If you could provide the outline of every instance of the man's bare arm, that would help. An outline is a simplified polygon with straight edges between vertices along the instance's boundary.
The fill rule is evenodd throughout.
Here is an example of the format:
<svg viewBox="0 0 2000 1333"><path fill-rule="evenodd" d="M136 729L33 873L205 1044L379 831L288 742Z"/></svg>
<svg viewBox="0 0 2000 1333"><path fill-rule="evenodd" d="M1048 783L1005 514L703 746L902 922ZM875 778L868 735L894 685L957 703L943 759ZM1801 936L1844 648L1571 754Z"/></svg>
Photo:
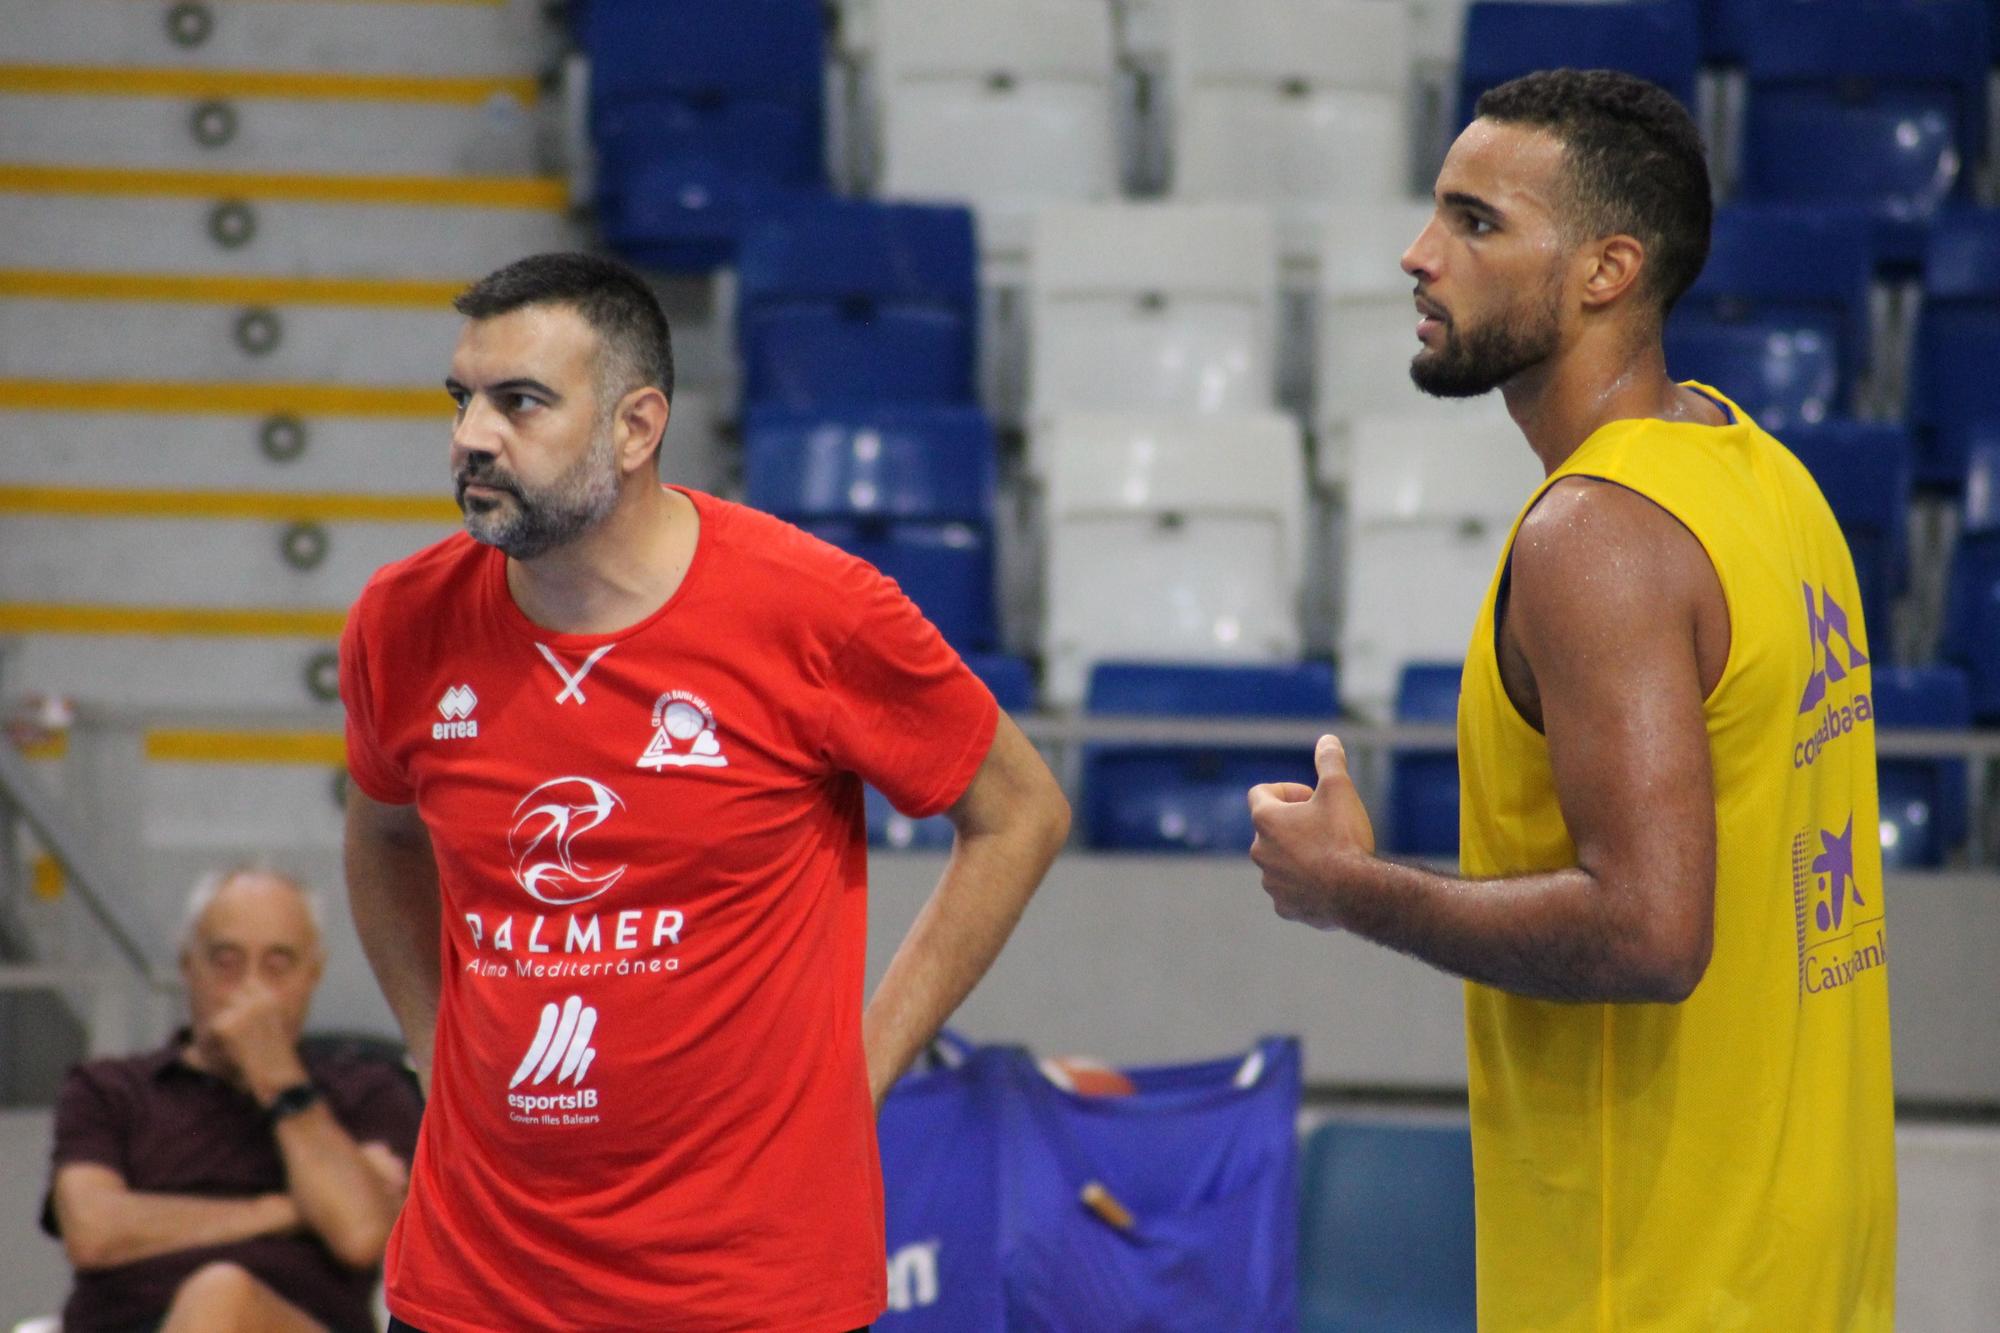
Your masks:
<svg viewBox="0 0 2000 1333"><path fill-rule="evenodd" d="M274 1132L285 1165L290 1196L306 1226L319 1235L335 1258L350 1268L367 1270L380 1263L403 1197L406 1178L390 1173L381 1156L355 1141L322 1102L280 1120Z"/></svg>
<svg viewBox="0 0 2000 1333"><path fill-rule="evenodd" d="M1258 836L1253 852L1280 915L1355 932L1469 979L1532 997L1594 1001L1678 1001L1690 994L1705 970L1712 946L1715 845L1714 810L1696 622L1722 596L1712 568L1696 540L1663 510L1622 487L1593 483L1555 488L1524 525L1514 553L1509 625L1532 673L1562 812L1576 848L1576 867L1539 875L1475 882L1382 861L1361 846L1353 821L1365 822L1337 742L1321 744L1319 789L1277 783L1251 793Z"/></svg>
<svg viewBox="0 0 2000 1333"><path fill-rule="evenodd" d="M992 746L967 791L948 813L957 830L954 850L940 882L904 939L864 1013L863 1028L871 1091L878 1108L889 1088L990 967L1068 835L1069 808L1057 782L1018 726L1002 713Z"/></svg>
<svg viewBox="0 0 2000 1333"><path fill-rule="evenodd" d="M429 836L414 806L378 803L350 783L346 811L344 859L350 907L364 952L403 1034L405 1045L426 1096L429 1092L434 1034L441 983L439 954L440 902L436 864Z"/></svg>
<svg viewBox="0 0 2000 1333"><path fill-rule="evenodd" d="M303 1221L290 1196L279 1193L236 1199L132 1191L119 1171L97 1163L69 1163L56 1170L52 1191L53 1207L70 1264L80 1271L108 1268L187 1249L298 1231Z"/></svg>

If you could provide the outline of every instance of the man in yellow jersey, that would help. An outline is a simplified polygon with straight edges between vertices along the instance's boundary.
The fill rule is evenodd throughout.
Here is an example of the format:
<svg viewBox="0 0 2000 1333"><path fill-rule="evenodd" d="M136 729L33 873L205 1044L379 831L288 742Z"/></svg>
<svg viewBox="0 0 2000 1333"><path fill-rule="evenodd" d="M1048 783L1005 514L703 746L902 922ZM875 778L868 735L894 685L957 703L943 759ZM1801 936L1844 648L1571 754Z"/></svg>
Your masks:
<svg viewBox="0 0 2000 1333"><path fill-rule="evenodd" d="M1380 860L1336 738L1318 744L1318 788L1277 783L1252 790L1256 861L1280 916L1360 934L1466 978L1481 1329L1828 1333L1892 1327L1895 1198L1886 961L1868 644L1850 554L1817 487L1791 454L1714 390L1671 380L1660 341L1664 318L1705 262L1712 210L1700 136L1680 104L1652 84L1604 71L1539 73L1487 92L1437 177L1434 216L1404 256L1420 317L1412 377L1427 393L1468 397L1497 387L1549 478L1524 505L1472 632L1458 712L1463 879Z"/></svg>

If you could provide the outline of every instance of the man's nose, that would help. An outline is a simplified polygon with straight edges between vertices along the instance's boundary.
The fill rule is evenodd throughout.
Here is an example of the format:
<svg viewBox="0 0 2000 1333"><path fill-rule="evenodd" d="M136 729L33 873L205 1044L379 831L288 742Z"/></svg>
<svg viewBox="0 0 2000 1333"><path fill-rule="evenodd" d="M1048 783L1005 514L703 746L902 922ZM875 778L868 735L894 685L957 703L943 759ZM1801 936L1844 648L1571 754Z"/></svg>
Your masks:
<svg viewBox="0 0 2000 1333"><path fill-rule="evenodd" d="M1434 232L1438 221L1433 217L1413 240L1403 254L1400 263L1403 272L1410 276L1427 281L1434 280L1437 273L1436 257L1437 251L1434 242Z"/></svg>
<svg viewBox="0 0 2000 1333"><path fill-rule="evenodd" d="M451 436L451 454L454 468L461 466L473 454L492 456L500 453L500 437L497 414L475 394L455 420Z"/></svg>

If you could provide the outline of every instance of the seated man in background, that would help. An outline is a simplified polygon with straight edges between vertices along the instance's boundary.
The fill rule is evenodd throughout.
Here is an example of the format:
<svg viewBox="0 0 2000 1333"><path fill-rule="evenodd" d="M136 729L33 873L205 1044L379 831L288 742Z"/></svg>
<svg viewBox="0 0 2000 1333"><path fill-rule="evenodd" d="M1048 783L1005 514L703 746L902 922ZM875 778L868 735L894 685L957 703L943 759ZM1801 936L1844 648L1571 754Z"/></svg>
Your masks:
<svg viewBox="0 0 2000 1333"><path fill-rule="evenodd" d="M304 887L270 870L240 868L207 877L191 894L179 953L192 1021L162 1049L138 1056L87 1062L70 1071L56 1110L52 1183L42 1225L61 1239L77 1273L62 1325L67 1330L353 1330L373 1328L372 1293L386 1240L403 1195L421 1111L415 1087L403 1072L385 1063L302 1052L298 1040L324 964L316 906Z"/></svg>

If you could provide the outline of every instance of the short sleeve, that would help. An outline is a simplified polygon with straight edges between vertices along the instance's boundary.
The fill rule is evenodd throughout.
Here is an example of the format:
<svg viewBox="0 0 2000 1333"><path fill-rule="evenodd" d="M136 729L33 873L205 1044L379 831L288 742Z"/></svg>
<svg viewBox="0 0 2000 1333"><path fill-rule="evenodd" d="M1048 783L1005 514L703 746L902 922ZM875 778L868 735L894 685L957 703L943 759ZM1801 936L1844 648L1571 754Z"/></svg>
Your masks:
<svg viewBox="0 0 2000 1333"><path fill-rule="evenodd" d="M54 1174L65 1166L88 1163L105 1166L124 1175L126 1168L127 1114L121 1100L106 1085L98 1069L86 1064L71 1070L60 1091L55 1109L49 1192L45 1197L41 1220L42 1229L51 1236L60 1235L53 1208Z"/></svg>
<svg viewBox="0 0 2000 1333"><path fill-rule="evenodd" d="M385 804L405 805L415 801L415 790L406 773L388 757L380 742L381 727L363 629L368 595L366 591L348 615L339 647L339 693L345 709L345 735L348 771L355 784L370 797Z"/></svg>
<svg viewBox="0 0 2000 1333"><path fill-rule="evenodd" d="M332 1095L336 1117L355 1143L382 1143L407 1164L413 1158L422 1111L421 1103L411 1078L399 1070L383 1064L357 1062L342 1068Z"/></svg>
<svg viewBox="0 0 2000 1333"><path fill-rule="evenodd" d="M849 637L832 658L828 683L829 716L824 745L825 758L837 768L854 773L886 795L898 810L916 819L943 812L965 792L992 744L1000 711L991 693L893 581L864 566L866 577L856 594L857 618Z"/></svg>

